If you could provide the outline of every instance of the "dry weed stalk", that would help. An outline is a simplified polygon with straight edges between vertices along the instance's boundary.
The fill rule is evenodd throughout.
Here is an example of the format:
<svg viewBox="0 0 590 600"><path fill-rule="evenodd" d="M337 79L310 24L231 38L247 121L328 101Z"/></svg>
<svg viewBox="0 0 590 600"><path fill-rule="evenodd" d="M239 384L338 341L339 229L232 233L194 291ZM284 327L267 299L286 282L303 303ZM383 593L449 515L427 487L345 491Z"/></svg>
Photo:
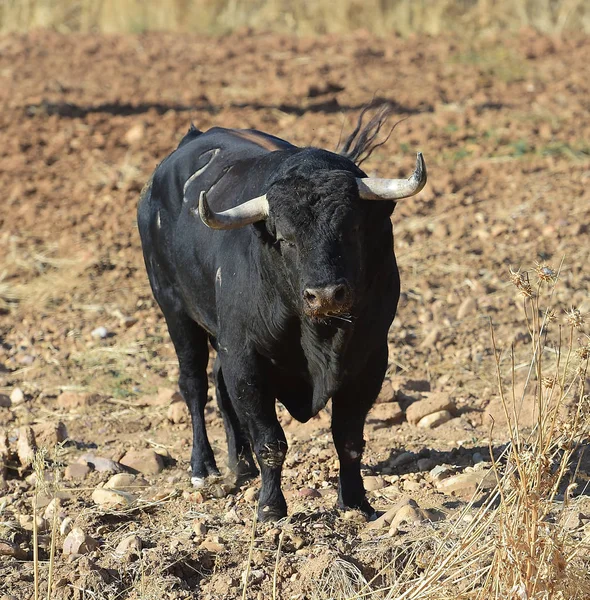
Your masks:
<svg viewBox="0 0 590 600"><path fill-rule="evenodd" d="M490 447L497 486L478 510L470 502L457 516L422 533L422 538L409 539L395 551L393 559L358 590L359 578L341 570L341 576L351 579L346 586L340 581L337 594L333 585L322 599L353 600L364 598L395 600L574 600L590 598L590 542L580 529L567 523L576 501L573 497L578 473L573 462L582 444L587 442L590 426L590 398L584 394L590 355L590 337L583 332L584 316L576 308L565 312L565 323L555 329L556 338L550 348L549 324L556 322L556 311L550 308L560 274L544 264L537 264L533 274L511 270L511 280L523 297L525 321L531 338L529 369L523 397L517 398L514 347L511 352L510 391L506 389L493 327L492 336L500 396L509 431L509 444L496 460ZM536 426L527 436L518 425L525 392L534 382ZM378 589L372 586L379 578L390 583ZM582 336L580 346L576 351L576 332ZM355 591L347 595L341 592L347 587ZM554 357L552 362L545 359L551 352Z"/></svg>

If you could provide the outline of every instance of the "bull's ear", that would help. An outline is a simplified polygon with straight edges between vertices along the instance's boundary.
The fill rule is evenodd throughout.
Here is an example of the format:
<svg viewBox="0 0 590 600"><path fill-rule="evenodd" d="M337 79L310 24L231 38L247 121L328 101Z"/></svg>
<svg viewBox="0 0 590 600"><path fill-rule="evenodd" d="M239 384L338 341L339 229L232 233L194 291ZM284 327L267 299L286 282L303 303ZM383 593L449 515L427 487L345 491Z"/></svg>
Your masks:
<svg viewBox="0 0 590 600"><path fill-rule="evenodd" d="M412 196L420 192L426 184L427 180L427 172L422 153L418 153L415 170L408 179L360 178L356 179L361 199L370 200L398 200Z"/></svg>

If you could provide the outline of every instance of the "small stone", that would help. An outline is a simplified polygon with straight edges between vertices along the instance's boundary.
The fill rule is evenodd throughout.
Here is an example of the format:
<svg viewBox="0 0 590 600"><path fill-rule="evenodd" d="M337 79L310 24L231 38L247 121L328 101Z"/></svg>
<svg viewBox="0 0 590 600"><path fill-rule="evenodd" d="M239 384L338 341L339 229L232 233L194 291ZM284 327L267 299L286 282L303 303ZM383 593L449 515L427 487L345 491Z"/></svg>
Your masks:
<svg viewBox="0 0 590 600"><path fill-rule="evenodd" d="M477 452L475 452L472 457L473 463L474 465L480 463L485 462L485 459L481 453Z"/></svg>
<svg viewBox="0 0 590 600"><path fill-rule="evenodd" d="M377 404L394 402L395 398L395 391L392 384L391 380L385 379L383 382L381 390L375 402Z"/></svg>
<svg viewBox="0 0 590 600"><path fill-rule="evenodd" d="M199 549L207 550L212 553L216 553L221 552L225 549L224 545L221 543L219 537L215 536L208 537L199 545Z"/></svg>
<svg viewBox="0 0 590 600"><path fill-rule="evenodd" d="M382 477L378 476L368 476L363 479L365 489L369 492L379 490L386 487L387 485L386 481Z"/></svg>
<svg viewBox="0 0 590 600"><path fill-rule="evenodd" d="M472 497L478 489L485 490L489 490L495 486L496 480L493 471L489 470L477 470L461 473L444 479L436 484L438 490L446 494L451 494L466 497Z"/></svg>
<svg viewBox="0 0 590 600"><path fill-rule="evenodd" d="M242 584L245 585L255 584L261 582L263 579L265 574L264 570L260 569L251 569L248 571L247 569L242 572L241 576Z"/></svg>
<svg viewBox="0 0 590 600"><path fill-rule="evenodd" d="M421 472L430 471L435 465L435 461L429 458L420 458L422 459L418 459L417 464L418 468Z"/></svg>
<svg viewBox="0 0 590 600"><path fill-rule="evenodd" d="M91 453L84 454L78 459L80 463L89 465L98 472L111 472L118 473L123 471L124 469L120 464L110 459L96 456Z"/></svg>
<svg viewBox="0 0 590 600"><path fill-rule="evenodd" d="M10 408L12 404L11 398L8 395L4 394L0 394L0 408Z"/></svg>
<svg viewBox="0 0 590 600"><path fill-rule="evenodd" d="M102 326L100 326L92 330L90 335L94 338L97 339L105 339L108 335L109 333L106 327Z"/></svg>
<svg viewBox="0 0 590 600"><path fill-rule="evenodd" d="M56 423L46 422L36 424L32 426L35 435L35 439L37 447L41 447L52 448L58 444L62 443L67 440L68 436L67 430L65 424L60 421Z"/></svg>
<svg viewBox="0 0 590 600"><path fill-rule="evenodd" d="M460 305L457 312L457 320L461 320L472 314L476 312L477 308L477 304L476 300L472 297L466 297Z"/></svg>
<svg viewBox="0 0 590 600"><path fill-rule="evenodd" d="M295 549L295 550L299 550L301 548L305 545L305 539L300 536L296 535L292 535L290 538L291 542Z"/></svg>
<svg viewBox="0 0 590 600"><path fill-rule="evenodd" d="M122 539L117 546L115 550L115 554L120 557L135 555L139 555L141 551L142 547L142 541L137 535L133 534Z"/></svg>
<svg viewBox="0 0 590 600"><path fill-rule="evenodd" d="M150 449L144 450L129 450L120 461L121 464L128 467L133 470L146 475L158 475L164 468L164 462L161 455Z"/></svg>
<svg viewBox="0 0 590 600"><path fill-rule="evenodd" d="M98 548L98 542L94 539L86 534L81 528L75 526L67 535L64 541L63 548L63 555L85 554L93 551Z"/></svg>
<svg viewBox="0 0 590 600"><path fill-rule="evenodd" d="M422 417L416 425L421 428L431 429L437 427L442 424L450 420L452 417L451 413L447 410L441 410Z"/></svg>
<svg viewBox="0 0 590 600"><path fill-rule="evenodd" d="M42 517L50 523L53 521L54 515L58 514L57 515L58 520L61 522L65 517L65 515L62 504L62 500L59 498L53 498L47 506Z"/></svg>
<svg viewBox="0 0 590 600"><path fill-rule="evenodd" d="M403 452L397 456L394 460L390 462L390 467L399 467L407 465L413 462L417 457L415 453L411 452Z"/></svg>
<svg viewBox="0 0 590 600"><path fill-rule="evenodd" d="M125 142L130 146L135 144L139 142L144 138L145 132L145 124L140 122L135 124L125 133L124 138Z"/></svg>
<svg viewBox="0 0 590 600"><path fill-rule="evenodd" d="M416 481L410 480L406 480L408 481L404 481L403 485L404 491L410 492L411 493L420 491L423 487L422 484Z"/></svg>
<svg viewBox="0 0 590 600"><path fill-rule="evenodd" d="M296 492L300 496L308 498L317 498L321 497L321 495L319 491L315 489L307 487L303 487Z"/></svg>
<svg viewBox="0 0 590 600"><path fill-rule="evenodd" d="M434 393L430 393L427 397L412 404L406 409L406 417L409 423L416 425L423 417L439 411L448 411L452 414L455 410L454 402L450 399L448 394L441 392L436 392Z"/></svg>
<svg viewBox="0 0 590 600"><path fill-rule="evenodd" d="M121 319L120 318L119 324L126 329L131 327L137 323L138 319L134 317L125 317Z"/></svg>
<svg viewBox="0 0 590 600"><path fill-rule="evenodd" d="M33 461L35 456L36 444L35 437L32 427L24 426L19 429L17 445L17 452L21 465L30 465Z"/></svg>
<svg viewBox="0 0 590 600"><path fill-rule="evenodd" d="M131 505L135 502L136 498L132 494L118 490L112 490L101 488L96 488L92 495L92 500L98 505L105 509L124 507Z"/></svg>
<svg viewBox="0 0 590 600"><path fill-rule="evenodd" d="M202 520L198 519L194 519L192 522L192 529L197 537L203 537L207 534L208 528L206 524Z"/></svg>
<svg viewBox="0 0 590 600"><path fill-rule="evenodd" d="M385 403L375 404L372 408L367 417L369 422L382 422L388 424L394 424L401 423L403 420L404 414L398 402L389 401Z"/></svg>
<svg viewBox="0 0 590 600"><path fill-rule="evenodd" d="M407 505L400 508L391 521L389 533L391 535L395 535L402 524L418 524L424 521L431 520L429 512L417 506Z"/></svg>
<svg viewBox="0 0 590 600"><path fill-rule="evenodd" d="M58 397L56 403L58 407L67 410L74 410L82 408L86 408L95 404L102 400L102 396L95 393L83 392L63 391Z"/></svg>
<svg viewBox="0 0 590 600"><path fill-rule="evenodd" d="M59 529L62 536L65 536L72 530L74 521L71 517L66 517L62 522Z"/></svg>
<svg viewBox="0 0 590 600"><path fill-rule="evenodd" d="M440 339L441 335L441 331L439 327L433 327L430 331L424 338L420 344L420 348L433 348Z"/></svg>
<svg viewBox="0 0 590 600"><path fill-rule="evenodd" d="M254 487L249 487L244 493L244 499L249 502L253 502L254 501L258 498L259 494L259 490L258 489Z"/></svg>
<svg viewBox="0 0 590 600"><path fill-rule="evenodd" d="M4 539L0 539L0 556L7 556L15 558L19 560L26 560L28 553L16 544Z"/></svg>
<svg viewBox="0 0 590 600"><path fill-rule="evenodd" d="M371 530L375 529L379 529L384 527L390 525L396 514L404 507L408 506L416 508L418 507L417 503L412 499L408 498L404 498L398 502L391 508L382 515L373 521L369 522L367 529Z"/></svg>
<svg viewBox="0 0 590 600"><path fill-rule="evenodd" d="M105 483L104 488L106 489L110 489L126 491L136 491L149 486L149 482L142 477L129 473L120 473L114 475Z"/></svg>
<svg viewBox="0 0 590 600"><path fill-rule="evenodd" d="M439 482L444 479L449 477L455 473L456 469L455 467L451 467L447 465L437 465L431 470L429 474L431 478L434 482Z"/></svg>
<svg viewBox="0 0 590 600"><path fill-rule="evenodd" d="M77 463L72 463L67 466L64 473L64 479L69 480L81 481L85 479L91 471L91 467L87 464Z"/></svg>
<svg viewBox="0 0 590 600"><path fill-rule="evenodd" d="M173 402L169 407L167 413L167 417L169 421L175 424L188 423L190 419L190 415L186 404L183 400L179 402Z"/></svg>

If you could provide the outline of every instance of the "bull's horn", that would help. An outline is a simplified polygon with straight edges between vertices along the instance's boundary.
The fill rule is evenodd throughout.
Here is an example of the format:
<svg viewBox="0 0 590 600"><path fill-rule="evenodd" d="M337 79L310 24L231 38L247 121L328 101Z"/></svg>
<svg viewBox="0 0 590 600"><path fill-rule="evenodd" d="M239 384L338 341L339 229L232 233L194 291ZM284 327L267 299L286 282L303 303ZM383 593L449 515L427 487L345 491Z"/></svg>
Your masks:
<svg viewBox="0 0 590 600"><path fill-rule="evenodd" d="M412 175L407 179L356 178L360 197L366 200L398 200L415 195L422 190L426 183L427 179L427 173L425 163L421 152L417 156L416 167Z"/></svg>
<svg viewBox="0 0 590 600"><path fill-rule="evenodd" d="M213 229L218 229L225 230L236 229L252 223L266 219L269 213L269 206L268 201L265 195L255 198L235 207L222 212L216 213L210 208L205 191L201 191L199 198L198 210L198 214L205 225ZM196 209L192 208L193 213L196 213Z"/></svg>

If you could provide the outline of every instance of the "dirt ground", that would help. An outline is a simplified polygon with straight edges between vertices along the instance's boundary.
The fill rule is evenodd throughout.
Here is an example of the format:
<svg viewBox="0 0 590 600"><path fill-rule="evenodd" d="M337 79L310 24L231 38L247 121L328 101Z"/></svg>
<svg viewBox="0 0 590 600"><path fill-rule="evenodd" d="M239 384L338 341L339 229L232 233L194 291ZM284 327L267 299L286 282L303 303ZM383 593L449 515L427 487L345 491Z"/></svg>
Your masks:
<svg viewBox="0 0 590 600"><path fill-rule="evenodd" d="M342 132L350 131L362 106L374 97L391 100L404 120L365 166L370 173L401 178L411 171L417 149L425 154L430 182L419 196L399 204L393 215L396 253L402 277L402 298L390 336L390 366L380 401L367 422L364 467L373 504L382 511L407 497L444 519L464 505L474 489L443 489L433 468L446 464L453 473L476 473L507 440L506 420L499 401L489 324L492 319L503 364L509 368L511 343L516 355L516 385L522 393L531 348L520 297L509 281L509 268L533 268L536 261L562 271L552 302L560 314L574 306L590 313L590 76L590 37L555 40L525 31L515 38L462 42L449 38L374 39L365 34L309 39L244 33L218 39L169 34L126 36L70 35L43 32L0 37L0 190L0 431L0 470L0 540L8 544L0 557L0 592L24 599L33 598L32 503L36 488L40 515L59 487L59 525L66 516L90 538L69 555L62 552L65 536L57 532L55 598L238 598L247 579L246 598L292 598L328 598L321 585L351 564L369 581L415 527L402 525L397 532L369 528L362 515L335 510L337 466L327 411L302 426L278 408L290 447L283 480L291 517L285 524L252 526L257 480L237 488L226 478L199 492L189 482L190 427L181 404L169 408L179 372L162 316L152 298L142 261L135 212L140 190L157 163L173 149L192 121L202 130L215 125L261 129L299 144L335 148ZM121 466L100 469L96 457L128 462L130 449L153 461L116 508L97 503L95 491ZM406 408L423 400L449 405L453 418L436 427L419 427L406 419ZM51 447L46 465L34 474L26 459L27 425ZM225 439L215 401L206 408L209 431L220 466L225 462ZM40 521L41 593L47 593L50 514ZM525 394L522 425L533 424L532 400Z"/></svg>

